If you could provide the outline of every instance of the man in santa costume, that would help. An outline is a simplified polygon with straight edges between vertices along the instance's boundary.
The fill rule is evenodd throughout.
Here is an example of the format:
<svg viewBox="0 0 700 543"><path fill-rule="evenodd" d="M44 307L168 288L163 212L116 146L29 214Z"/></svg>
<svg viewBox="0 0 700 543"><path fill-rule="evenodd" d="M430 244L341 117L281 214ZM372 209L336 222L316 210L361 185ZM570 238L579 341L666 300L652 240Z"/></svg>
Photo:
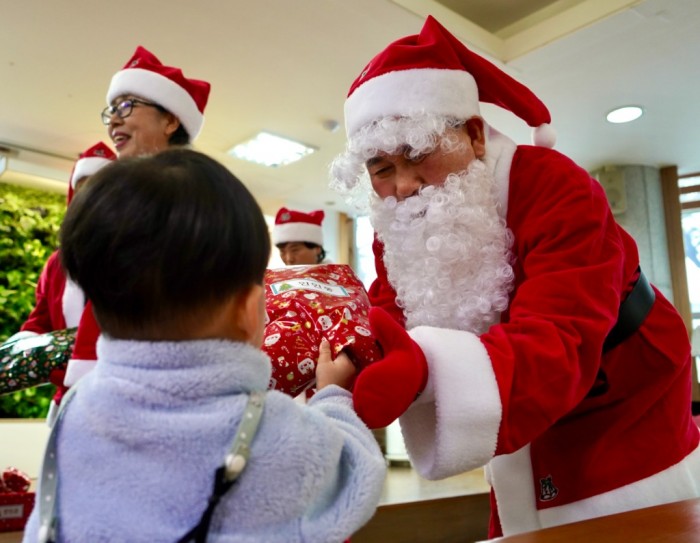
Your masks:
<svg viewBox="0 0 700 543"><path fill-rule="evenodd" d="M78 326L86 304L86 299L81 289L65 275L60 260L60 251L56 250L49 257L41 273L36 290L36 304L17 334L11 337L8 341ZM68 206L74 195L91 175L117 158L113 151L103 142L99 142L80 154L70 175L67 199ZM64 392L63 380L65 371L53 370L50 381L58 387L51 408L53 413Z"/></svg>
<svg viewBox="0 0 700 543"><path fill-rule="evenodd" d="M326 252L323 246L323 239L322 222L325 216L324 210L316 210L308 213L283 207L277 212L272 233L272 241L280 252L280 256L285 265L309 265L327 263Z"/></svg>
<svg viewBox="0 0 700 543"><path fill-rule="evenodd" d="M643 277L634 240L615 223L601 186L571 160L549 148L555 143L548 110L531 91L467 48L430 16L420 34L400 39L375 56L352 85L345 104L347 151L332 164L333 186L342 190L372 190L370 201L378 278L370 289L372 329L385 355L358 375L353 393L356 410L370 427L386 426L398 416L409 454L416 471L428 479L439 479L484 466L493 491L490 536L514 534L700 495L699 429L692 422L690 404L691 364L689 343L684 323L670 303ZM487 124L479 113L479 101L496 103L535 127L534 146L519 146Z"/></svg>

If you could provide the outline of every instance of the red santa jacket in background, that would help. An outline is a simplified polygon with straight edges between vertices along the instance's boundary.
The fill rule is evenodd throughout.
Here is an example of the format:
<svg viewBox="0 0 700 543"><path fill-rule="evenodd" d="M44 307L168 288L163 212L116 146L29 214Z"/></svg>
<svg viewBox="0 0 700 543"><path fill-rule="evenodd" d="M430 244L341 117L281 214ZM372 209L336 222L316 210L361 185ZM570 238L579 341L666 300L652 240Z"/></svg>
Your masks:
<svg viewBox="0 0 700 543"><path fill-rule="evenodd" d="M84 294L78 285L66 277L60 261L60 249L51 254L42 271L36 288L36 304L25 322L11 339L31 334L42 334L62 329L79 327L83 321L88 322L87 331L78 331L71 359L66 370L52 370L49 380L57 387L48 417L49 423L52 423L57 412L56 408L66 390L75 380L67 380L66 371L70 375L72 366L80 365L80 361L75 361L76 354L86 353L93 358L94 347L99 331L95 334L90 324L95 320L90 309L85 316L86 302ZM67 196L67 206L71 203L76 190L82 180L92 175L117 158L113 151L103 142L99 142L80 154L70 175Z"/></svg>
<svg viewBox="0 0 700 543"><path fill-rule="evenodd" d="M690 401L691 365L688 337L680 315L658 290L651 312L635 334L602 356L603 341L616 321L619 306L636 279L639 260L635 241L615 223L601 186L566 157L552 150L516 145L501 135L487 143L487 154L497 166L495 173L507 225L513 232L516 282L509 307L498 323L478 337L469 332L420 326L408 331L426 354L430 373L428 387L400 419L408 451L419 474L429 479L444 478L488 464L487 477L493 488L497 510L491 534L517 533L660 503L695 497L700 494L700 456L698 428L691 419ZM371 301L403 321L381 259L381 245L375 243L378 279L369 291ZM590 393L595 380L603 376L608 390L601 394Z"/></svg>
<svg viewBox="0 0 700 543"><path fill-rule="evenodd" d="M61 265L59 251L55 251L49 257L41 273L36 290L36 305L19 330L41 334L63 329L77 327L85 305L85 298L81 289L74 283L67 279Z"/></svg>

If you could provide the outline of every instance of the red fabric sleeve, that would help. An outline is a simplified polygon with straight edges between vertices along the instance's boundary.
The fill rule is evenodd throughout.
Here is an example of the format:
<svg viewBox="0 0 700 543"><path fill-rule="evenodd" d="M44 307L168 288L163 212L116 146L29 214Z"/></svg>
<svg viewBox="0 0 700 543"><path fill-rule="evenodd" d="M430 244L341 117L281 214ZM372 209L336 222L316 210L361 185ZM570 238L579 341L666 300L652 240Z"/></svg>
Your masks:
<svg viewBox="0 0 700 543"><path fill-rule="evenodd" d="M516 288L507 312L501 322L480 337L491 359L499 387L502 405L502 418L496 454L510 453L529 443L582 401L592 387L600 367L603 340L615 322L622 295L639 262L635 244L617 225L610 211L602 187L583 170L558 152L522 146L515 154L511 171L507 223L514 234Z"/></svg>
<svg viewBox="0 0 700 543"><path fill-rule="evenodd" d="M41 334L66 328L62 307L62 299L65 287L66 279L60 263L59 252L55 251L48 259L41 273L36 290L36 304L20 330L33 332Z"/></svg>
<svg viewBox="0 0 700 543"><path fill-rule="evenodd" d="M386 269L383 260L384 247L375 234L372 247L375 258L375 266L377 277L373 282L368 290L368 294L371 305L380 307L387 311L400 325L405 326L405 317L402 310L396 304L396 294L389 282Z"/></svg>

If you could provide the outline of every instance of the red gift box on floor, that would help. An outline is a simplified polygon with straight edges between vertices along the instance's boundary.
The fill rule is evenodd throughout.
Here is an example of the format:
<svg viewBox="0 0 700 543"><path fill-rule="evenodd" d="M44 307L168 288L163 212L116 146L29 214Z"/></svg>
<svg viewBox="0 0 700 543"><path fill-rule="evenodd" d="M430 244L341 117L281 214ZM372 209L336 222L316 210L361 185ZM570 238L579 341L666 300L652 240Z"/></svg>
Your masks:
<svg viewBox="0 0 700 543"><path fill-rule="evenodd" d="M6 493L0 493L0 532L22 531L34 506L35 498L35 492L20 493L16 492L8 492Z"/></svg>

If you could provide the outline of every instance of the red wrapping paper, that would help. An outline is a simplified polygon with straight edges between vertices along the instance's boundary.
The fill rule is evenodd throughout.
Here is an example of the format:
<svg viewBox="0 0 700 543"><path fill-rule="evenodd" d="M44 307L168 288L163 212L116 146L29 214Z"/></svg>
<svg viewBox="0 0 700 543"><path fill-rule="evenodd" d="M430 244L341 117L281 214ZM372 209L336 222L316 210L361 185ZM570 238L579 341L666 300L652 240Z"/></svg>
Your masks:
<svg viewBox="0 0 700 543"><path fill-rule="evenodd" d="M272 372L270 387L295 396L313 386L321 339L325 337L329 341L333 357L342 350L347 353L359 369L380 358L381 353L369 330L368 313L370 305L366 291L360 280L349 266L336 264L301 266L267 270L265 277L267 319L262 350L271 358Z"/></svg>

